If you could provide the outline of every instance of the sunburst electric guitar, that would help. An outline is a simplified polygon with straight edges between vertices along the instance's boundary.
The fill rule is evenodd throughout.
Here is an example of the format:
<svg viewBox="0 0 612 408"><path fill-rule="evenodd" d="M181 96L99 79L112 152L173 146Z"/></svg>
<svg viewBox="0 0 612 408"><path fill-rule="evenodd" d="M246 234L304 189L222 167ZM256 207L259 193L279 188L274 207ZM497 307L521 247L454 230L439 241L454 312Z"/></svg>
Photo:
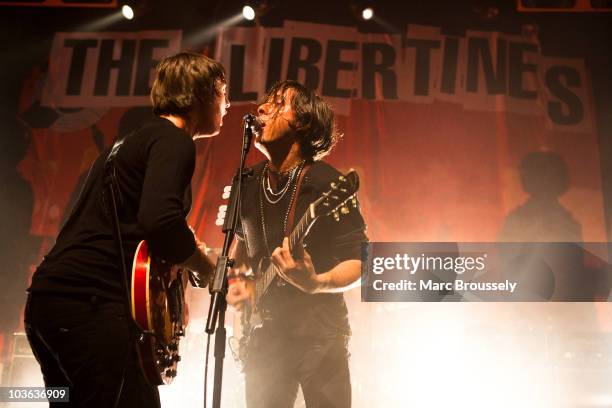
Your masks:
<svg viewBox="0 0 612 408"><path fill-rule="evenodd" d="M230 339L230 348L237 362L241 364L245 362L248 344L253 333L262 323L260 308L262 300L268 292L272 283L277 280L277 268L266 258L261 260L254 273L240 276L245 280L249 298L241 312L236 312L234 320L233 335ZM359 180L357 172L351 169L347 174L330 183L330 189L308 206L308 211L304 214L293 230L289 237L289 247L291 251L306 237L311 227L320 217L333 216L335 220L339 221L341 215L349 213L351 207L356 208L358 203L355 195L359 187Z"/></svg>
<svg viewBox="0 0 612 408"><path fill-rule="evenodd" d="M144 333L138 341L138 353L142 369L146 379L152 385L170 384L177 373L177 365L180 360L178 352L180 339L184 335L187 322L187 312L184 300L184 292L189 278L188 271L155 259L149 251L146 241L141 241L138 246L133 261L131 287L131 301L132 317Z"/></svg>

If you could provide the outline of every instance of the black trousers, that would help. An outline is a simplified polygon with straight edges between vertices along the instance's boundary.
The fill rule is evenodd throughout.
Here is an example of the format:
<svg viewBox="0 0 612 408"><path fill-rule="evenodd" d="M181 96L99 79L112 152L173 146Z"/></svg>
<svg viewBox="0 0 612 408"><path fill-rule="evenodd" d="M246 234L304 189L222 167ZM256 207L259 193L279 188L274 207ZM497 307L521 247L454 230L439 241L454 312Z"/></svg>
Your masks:
<svg viewBox="0 0 612 408"><path fill-rule="evenodd" d="M46 294L33 294L28 297L25 314L25 326L28 339L35 356L40 364L46 387L70 387L70 403L50 403L51 407L62 407L113 408L118 399L117 407L131 407L160 408L160 402L157 387L151 386L145 380L138 365L134 339L129 329L125 308L121 303L102 301L95 297L84 297L80 298Z"/></svg>
<svg viewBox="0 0 612 408"><path fill-rule="evenodd" d="M349 408L351 404L351 389L346 336L320 339L314 338L290 338L275 330L273 331L262 328L255 333L249 347L245 366L246 386L246 399L248 408L293 408L299 386L301 386L307 408Z"/></svg>

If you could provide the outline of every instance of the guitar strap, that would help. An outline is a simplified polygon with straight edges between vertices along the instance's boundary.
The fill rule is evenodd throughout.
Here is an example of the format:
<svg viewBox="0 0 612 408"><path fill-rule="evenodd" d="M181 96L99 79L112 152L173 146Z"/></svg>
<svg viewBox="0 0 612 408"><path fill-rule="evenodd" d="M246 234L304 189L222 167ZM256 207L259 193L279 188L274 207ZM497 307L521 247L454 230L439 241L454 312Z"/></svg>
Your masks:
<svg viewBox="0 0 612 408"><path fill-rule="evenodd" d="M104 176L103 174L104 185L102 201L107 213L111 218L113 222L113 231L119 257L119 262L122 275L121 285L124 292L124 306L126 309L126 314L132 338L129 342L128 347L132 347L131 344L134 339L143 339L144 332L132 317L131 310L131 299L128 281L128 275L127 266L125 262L125 255L120 227L118 212L118 208L122 205L123 201L117 181L116 174L115 160L118 152L123 143L129 134L118 139L113 145L106 159L104 166ZM122 371L121 380L113 406L115 408L118 406L125 380L125 375L127 368L127 363L125 363Z"/></svg>
<svg viewBox="0 0 612 408"><path fill-rule="evenodd" d="M302 169L299 175L298 179L296 183L296 189L294 199L291 204L291 207L288 214L287 221L285 228L285 236L289 237L292 229L295 216L295 212L299 195L301 188L302 182L311 164L307 162Z"/></svg>
<svg viewBox="0 0 612 408"><path fill-rule="evenodd" d="M103 178L105 187L103 191L103 204L113 223L113 232L119 258L119 264L122 276L121 286L124 292L124 301L126 312L134 332L138 336L143 335L143 331L132 317L131 310L131 300L128 271L125 258L125 254L118 213L118 209L122 206L123 200L117 181L115 161L120 148L129 134L116 140L111 149L106 159L104 166L104 176Z"/></svg>
<svg viewBox="0 0 612 408"><path fill-rule="evenodd" d="M120 258L119 263L122 276L122 288L124 292L124 298L127 315L129 316L137 338L146 334L133 318L131 312L131 297L129 281L130 275L125 260L125 253L118 215L123 202L123 198L117 183L115 161L120 148L124 142L133 132L131 132L116 141L110 151L105 162L104 169L104 181L105 187L103 191L103 204L107 213L111 218L113 222L113 232L118 254ZM191 284L195 287L203 287L191 271L188 271L188 277Z"/></svg>

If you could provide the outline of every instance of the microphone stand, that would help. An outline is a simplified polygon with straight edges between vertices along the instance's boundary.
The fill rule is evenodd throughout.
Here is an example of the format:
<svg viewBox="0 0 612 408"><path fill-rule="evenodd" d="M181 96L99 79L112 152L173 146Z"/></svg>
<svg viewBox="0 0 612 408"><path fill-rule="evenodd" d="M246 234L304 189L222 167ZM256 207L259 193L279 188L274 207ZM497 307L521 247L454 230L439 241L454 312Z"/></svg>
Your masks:
<svg viewBox="0 0 612 408"><path fill-rule="evenodd" d="M226 334L225 323L225 313L227 309L227 304L225 297L228 288L227 277L227 269L233 266L234 260L228 257L229 251L235 235L235 229L237 224L242 181L250 172L245 173L244 168L245 160L248 153L253 135L252 127L256 119L254 115L248 115L244 116L243 140L240 163L238 170L232 181L232 186L227 210L222 231L225 235L222 252L216 263L213 282L210 288L211 299L207 318L206 333L212 336L216 327L214 354L215 360L213 397L213 408L220 408L221 398L223 366L225 355ZM203 394L206 398L206 389ZM206 399L203 404L206 406Z"/></svg>

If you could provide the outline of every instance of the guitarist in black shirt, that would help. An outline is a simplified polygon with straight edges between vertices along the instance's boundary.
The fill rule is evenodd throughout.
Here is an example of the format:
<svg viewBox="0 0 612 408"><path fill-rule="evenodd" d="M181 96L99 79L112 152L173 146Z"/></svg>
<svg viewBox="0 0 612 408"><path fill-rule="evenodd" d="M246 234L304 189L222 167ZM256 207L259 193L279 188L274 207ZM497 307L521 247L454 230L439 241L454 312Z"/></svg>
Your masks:
<svg viewBox="0 0 612 408"><path fill-rule="evenodd" d="M111 149L107 147L94 163L76 205L60 232L55 245L37 269L30 285L25 317L25 326L29 342L40 365L47 387L70 387L70 403L57 403L62 407L160 407L158 388L147 383L139 367L130 319L117 246L113 234L114 223L105 206L104 165ZM181 53L162 60L158 65L151 95L155 117L127 135L115 159L116 182L121 198L121 204L118 210L126 264L130 268L137 243L145 239L153 255L169 263L180 265L195 272L205 283L215 266L205 254L205 246L196 239L185 219L191 205L190 183L195 164L195 138L217 135L229 104L226 96L225 73L221 64L202 55Z"/></svg>
<svg viewBox="0 0 612 408"><path fill-rule="evenodd" d="M319 198L341 174L320 159L331 150L337 139L333 111L317 94L294 81L283 81L270 90L258 108L258 117L261 128L255 140L256 145L269 160L253 166L253 174L244 184L234 257L241 270L252 270L256 279L261 277L267 261L271 261L278 276L271 283L257 308L263 323L241 340L239 346L246 377L247 408L293 407L299 385L301 386L307 407L351 407L351 392L347 345L350 334L346 306L341 292L358 285L361 269L361 244L367 240L364 222L357 208L336 221L331 217L320 218L312 226L303 240L292 247L287 238L311 203ZM230 282L227 298L228 303L244 313L253 303L249 274L237 274Z"/></svg>

